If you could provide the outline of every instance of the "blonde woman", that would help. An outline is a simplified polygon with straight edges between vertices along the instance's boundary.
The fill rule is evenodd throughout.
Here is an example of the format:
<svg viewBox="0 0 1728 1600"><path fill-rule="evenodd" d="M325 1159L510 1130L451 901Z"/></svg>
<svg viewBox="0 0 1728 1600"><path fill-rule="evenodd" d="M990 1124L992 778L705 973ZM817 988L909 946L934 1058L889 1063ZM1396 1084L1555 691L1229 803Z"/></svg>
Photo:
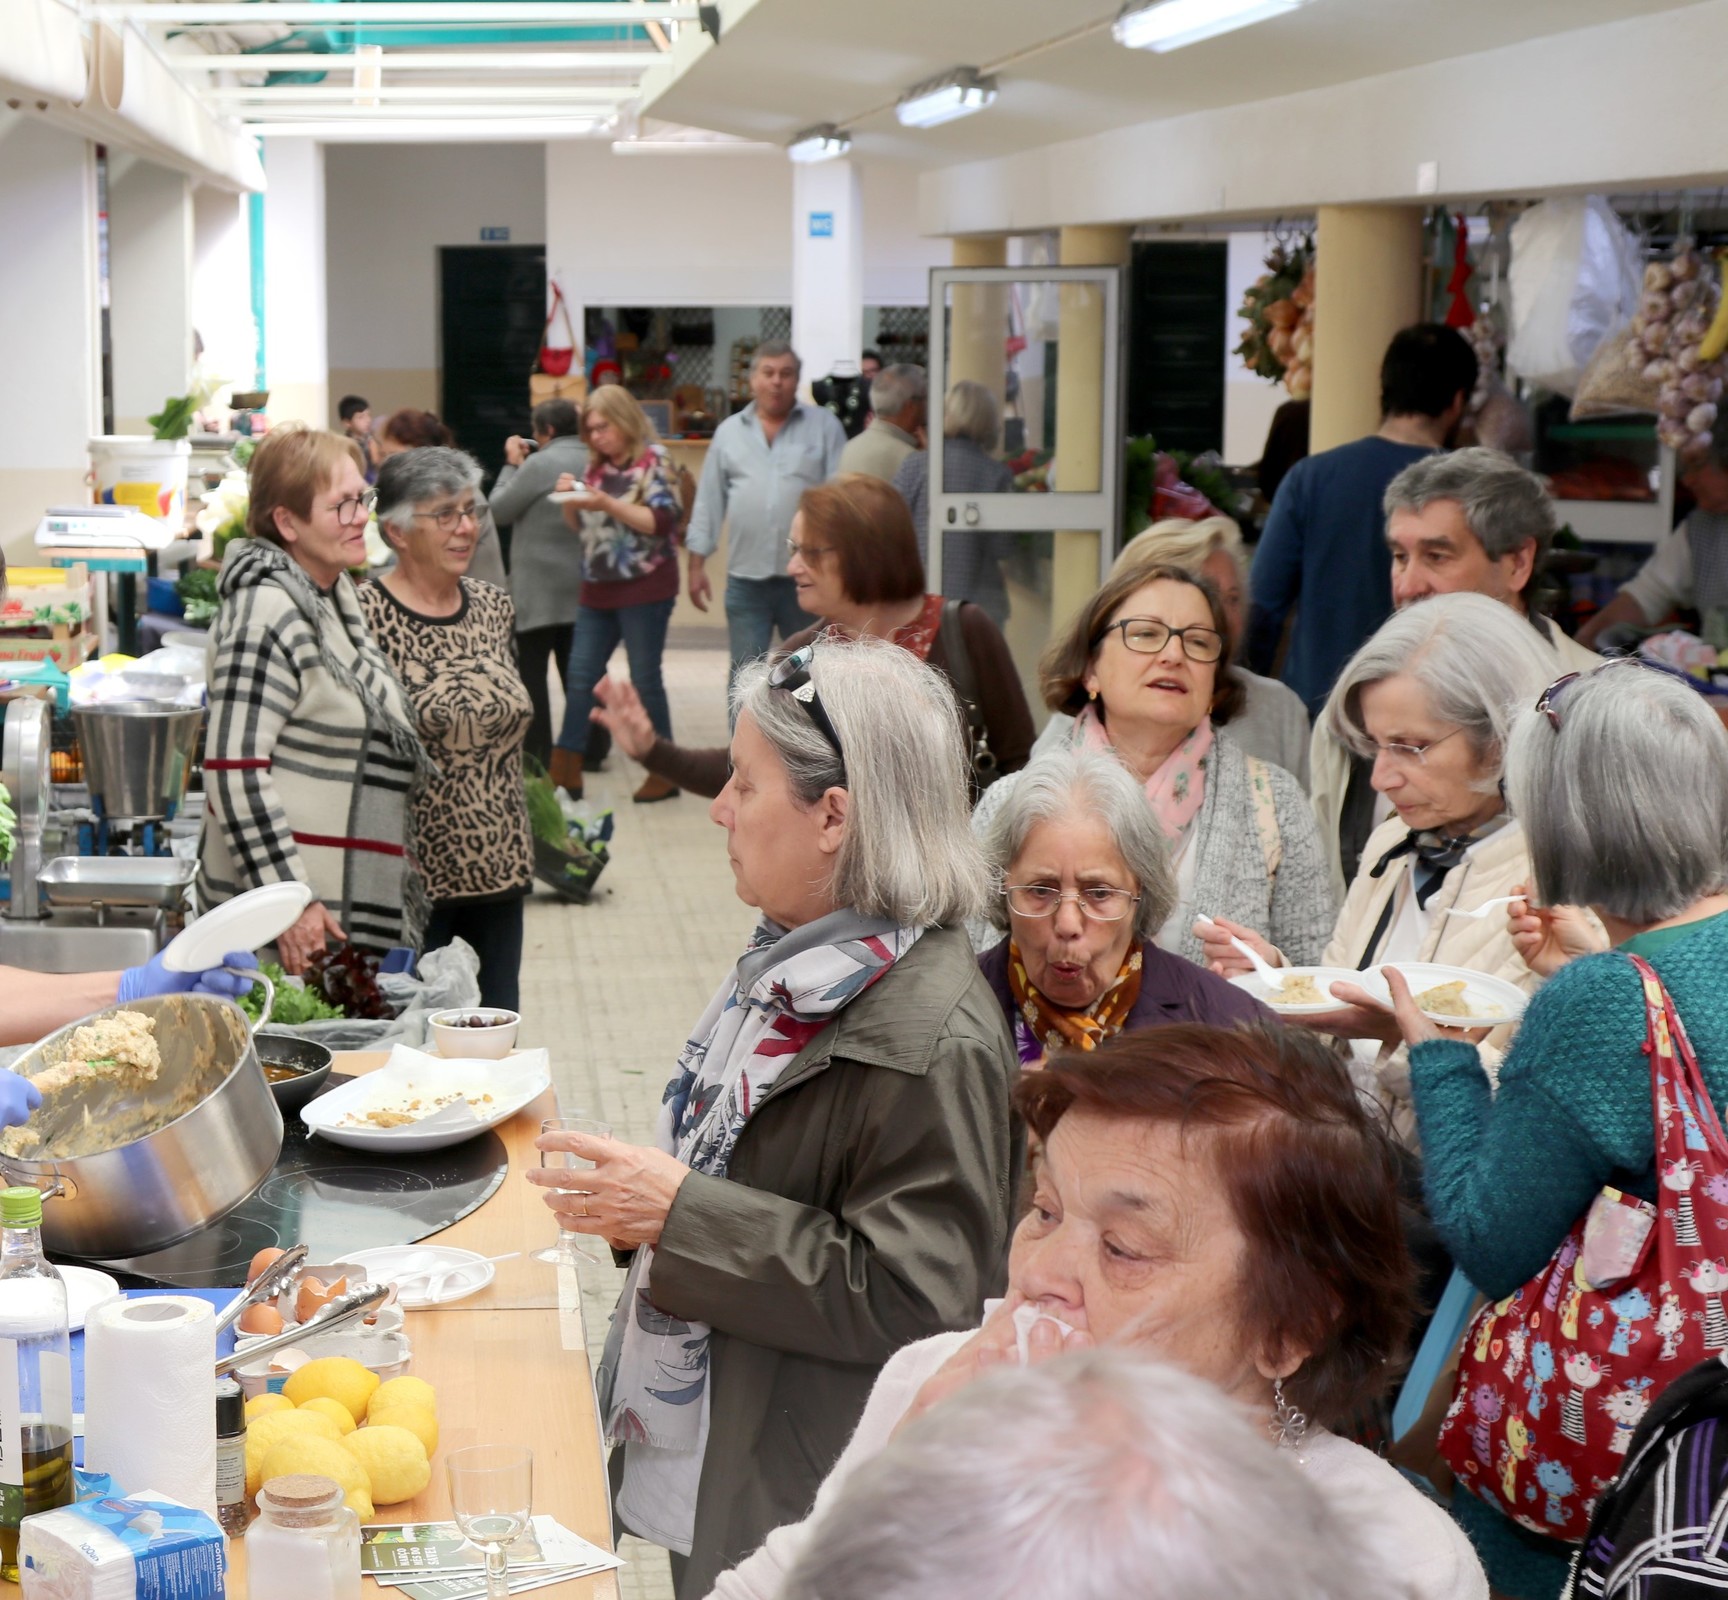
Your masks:
<svg viewBox="0 0 1728 1600"><path fill-rule="evenodd" d="M681 508L674 474L642 408L622 386L603 385L592 392L582 414L591 460L579 483L573 473L559 477L557 491L577 491L580 497L564 503L565 520L582 541L583 581L566 677L566 710L552 758L551 776L573 799L582 796L582 753L588 738L594 686L605 674L607 663L620 641L625 645L632 681L659 737L671 741L670 713L661 673L664 644L679 585L676 533ZM632 798L641 803L670 799L680 791L668 780L650 775Z"/></svg>

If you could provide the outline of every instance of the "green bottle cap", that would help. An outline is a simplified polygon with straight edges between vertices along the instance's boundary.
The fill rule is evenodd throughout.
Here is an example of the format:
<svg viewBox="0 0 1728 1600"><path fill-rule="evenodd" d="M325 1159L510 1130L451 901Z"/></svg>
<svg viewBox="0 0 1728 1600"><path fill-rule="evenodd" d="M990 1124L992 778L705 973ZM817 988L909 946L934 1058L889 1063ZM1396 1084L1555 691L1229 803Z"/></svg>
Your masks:
<svg viewBox="0 0 1728 1600"><path fill-rule="evenodd" d="M38 1189L28 1186L0 1188L0 1225L9 1228L39 1227L42 1219L42 1196Z"/></svg>

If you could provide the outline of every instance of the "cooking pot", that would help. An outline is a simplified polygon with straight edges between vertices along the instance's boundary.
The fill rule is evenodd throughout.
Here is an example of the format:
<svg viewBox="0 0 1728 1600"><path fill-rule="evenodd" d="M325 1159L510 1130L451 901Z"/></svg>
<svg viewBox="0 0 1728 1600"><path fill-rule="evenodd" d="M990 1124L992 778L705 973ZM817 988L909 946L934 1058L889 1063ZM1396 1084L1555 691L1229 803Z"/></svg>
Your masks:
<svg viewBox="0 0 1728 1600"><path fill-rule="evenodd" d="M44 1191L42 1235L49 1249L82 1257L113 1258L146 1253L178 1242L230 1211L248 1197L271 1171L281 1150L284 1122L254 1050L247 1017L232 1001L194 993L145 997L122 1008L154 1016L162 1068L154 1081L92 1079L71 1084L39 1109L30 1120L47 1145L66 1143L77 1153L39 1160L0 1156L6 1183L31 1185ZM12 1065L26 1076L64 1059L74 1022L31 1048ZM140 1137L101 1149L115 1131L179 1107L176 1118Z"/></svg>

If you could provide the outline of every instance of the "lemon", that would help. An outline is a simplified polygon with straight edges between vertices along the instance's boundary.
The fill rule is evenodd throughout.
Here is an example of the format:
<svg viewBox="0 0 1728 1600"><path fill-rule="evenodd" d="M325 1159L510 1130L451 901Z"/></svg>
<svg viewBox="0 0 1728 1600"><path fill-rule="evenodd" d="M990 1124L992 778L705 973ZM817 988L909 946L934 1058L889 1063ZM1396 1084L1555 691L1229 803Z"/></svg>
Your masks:
<svg viewBox="0 0 1728 1600"><path fill-rule="evenodd" d="M250 1423L267 1414L295 1409L294 1403L284 1395L278 1392L268 1392L256 1396L246 1401L244 1410L247 1421Z"/></svg>
<svg viewBox="0 0 1728 1600"><path fill-rule="evenodd" d="M392 1426L404 1428L420 1439L429 1457L436 1452L439 1436L439 1424L436 1414L427 1406L405 1400L397 1400L382 1406L375 1397L369 1413L369 1426Z"/></svg>
<svg viewBox="0 0 1728 1600"><path fill-rule="evenodd" d="M376 1504L392 1504L410 1499L430 1483L431 1471L426 1449L417 1435L403 1427L391 1425L370 1425L342 1438L342 1445L357 1460L368 1476Z"/></svg>
<svg viewBox="0 0 1728 1600"><path fill-rule="evenodd" d="M311 1361L294 1372L285 1383L282 1391L297 1407L314 1398L331 1398L342 1404L356 1423L365 1419L371 1397L380 1384L379 1377L358 1361L345 1357L328 1357Z"/></svg>
<svg viewBox="0 0 1728 1600"><path fill-rule="evenodd" d="M436 1415L438 1407L437 1398L434 1387L422 1379L410 1376L401 1376L386 1380L372 1396L372 1403L380 1408L407 1403L422 1405Z"/></svg>
<svg viewBox="0 0 1728 1600"><path fill-rule="evenodd" d="M269 1413L249 1424L246 1445L247 1494L255 1495L262 1480L261 1471L264 1460L271 1448L284 1437L297 1434L320 1436L333 1443L341 1438L341 1431L331 1418L318 1412L303 1410L289 1410Z"/></svg>
<svg viewBox="0 0 1728 1600"><path fill-rule="evenodd" d="M292 1433L271 1446L262 1463L261 1482L266 1483L275 1478L299 1474L311 1474L332 1479L342 1488L345 1501L364 1522L375 1515L369 1478L362 1464L339 1444L318 1436Z"/></svg>
<svg viewBox="0 0 1728 1600"><path fill-rule="evenodd" d="M352 1432L356 1426L355 1420L342 1402L326 1396L318 1396L304 1402L299 1409L318 1413L329 1416L343 1435Z"/></svg>

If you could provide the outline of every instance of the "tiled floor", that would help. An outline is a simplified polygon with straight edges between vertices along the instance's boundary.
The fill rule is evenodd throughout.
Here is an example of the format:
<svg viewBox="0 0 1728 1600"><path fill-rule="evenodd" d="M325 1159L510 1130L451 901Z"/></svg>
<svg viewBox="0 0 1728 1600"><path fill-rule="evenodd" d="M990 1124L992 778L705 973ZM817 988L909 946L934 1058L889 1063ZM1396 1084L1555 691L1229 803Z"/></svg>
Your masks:
<svg viewBox="0 0 1728 1600"><path fill-rule="evenodd" d="M720 833L707 816L708 801L689 795L651 806L634 806L629 798L643 774L615 752L604 771L587 777L585 799L592 809L616 808L613 856L591 905L569 906L542 892L528 906L521 1001L525 1042L550 1048L562 1108L606 1120L620 1137L644 1141L650 1136L662 1089L689 1029L741 949L754 914L736 899ZM721 744L728 737L724 698L726 655L719 649L673 649L665 660L675 735L682 744ZM625 1600L672 1600L667 1560L658 1548L625 1538L621 1552L629 1562L620 1585ZM584 1267L584 1304L591 1355L598 1353L623 1274L606 1267Z"/></svg>

